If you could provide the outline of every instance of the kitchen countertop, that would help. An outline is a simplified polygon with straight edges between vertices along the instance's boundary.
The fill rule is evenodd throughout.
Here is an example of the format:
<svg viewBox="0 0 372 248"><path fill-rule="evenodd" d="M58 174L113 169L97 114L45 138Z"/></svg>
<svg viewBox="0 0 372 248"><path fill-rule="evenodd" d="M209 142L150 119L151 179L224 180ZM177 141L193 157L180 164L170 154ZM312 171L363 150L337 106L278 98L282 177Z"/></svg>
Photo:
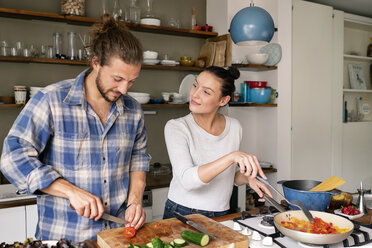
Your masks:
<svg viewBox="0 0 372 248"><path fill-rule="evenodd" d="M223 216L211 218L218 222L224 222L222 221L232 220L241 216L243 214L240 212L236 213ZM355 220L355 221L367 224L372 224L372 210L368 210L368 214L360 218L356 219ZM87 248L100 248L97 244L96 240L88 240L83 242L87 245ZM246 211L249 213L252 214L257 214L259 213L259 209L255 209L253 210Z"/></svg>

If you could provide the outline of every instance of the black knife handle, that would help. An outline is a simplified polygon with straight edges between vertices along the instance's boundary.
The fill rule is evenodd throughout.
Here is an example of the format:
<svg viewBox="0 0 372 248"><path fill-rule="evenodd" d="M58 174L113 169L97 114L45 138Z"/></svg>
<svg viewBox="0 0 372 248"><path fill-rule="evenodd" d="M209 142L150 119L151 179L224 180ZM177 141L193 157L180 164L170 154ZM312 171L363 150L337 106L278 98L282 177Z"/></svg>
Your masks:
<svg viewBox="0 0 372 248"><path fill-rule="evenodd" d="M187 224L188 220L186 217L175 211L174 214L176 218L186 224Z"/></svg>

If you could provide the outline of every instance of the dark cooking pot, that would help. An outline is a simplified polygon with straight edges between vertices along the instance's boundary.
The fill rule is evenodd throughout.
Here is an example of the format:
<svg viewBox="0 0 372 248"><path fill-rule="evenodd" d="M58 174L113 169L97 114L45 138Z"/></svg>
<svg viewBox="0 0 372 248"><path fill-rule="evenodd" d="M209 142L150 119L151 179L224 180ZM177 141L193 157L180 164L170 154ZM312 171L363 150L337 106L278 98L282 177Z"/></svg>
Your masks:
<svg viewBox="0 0 372 248"><path fill-rule="evenodd" d="M323 211L327 210L329 204L333 195L340 193L336 191L328 191L316 192L308 191L312 188L321 183L320 181L308 180L293 180L287 181L283 180L285 181L280 181L277 183L282 184L284 194L286 198L290 201L294 200L298 200L302 202L309 210ZM293 207L297 209L299 208Z"/></svg>

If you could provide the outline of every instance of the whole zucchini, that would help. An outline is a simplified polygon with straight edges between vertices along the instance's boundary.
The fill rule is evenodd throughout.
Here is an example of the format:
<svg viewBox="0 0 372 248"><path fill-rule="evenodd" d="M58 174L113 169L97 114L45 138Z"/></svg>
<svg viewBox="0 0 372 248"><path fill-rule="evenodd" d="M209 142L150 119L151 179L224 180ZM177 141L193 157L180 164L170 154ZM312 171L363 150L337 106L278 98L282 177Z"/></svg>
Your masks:
<svg viewBox="0 0 372 248"><path fill-rule="evenodd" d="M207 234L199 233L188 230L185 230L181 232L181 237L188 241L192 242L193 243L201 246L205 246L208 245L209 241L209 237Z"/></svg>

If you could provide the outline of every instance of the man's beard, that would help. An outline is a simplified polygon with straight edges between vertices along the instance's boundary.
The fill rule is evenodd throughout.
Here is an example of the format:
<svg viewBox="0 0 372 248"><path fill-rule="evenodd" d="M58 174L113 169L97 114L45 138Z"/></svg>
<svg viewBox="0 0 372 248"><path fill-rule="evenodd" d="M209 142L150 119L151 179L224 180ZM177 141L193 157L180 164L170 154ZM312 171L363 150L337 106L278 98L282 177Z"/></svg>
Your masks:
<svg viewBox="0 0 372 248"><path fill-rule="evenodd" d="M96 78L96 85L98 90L104 99L108 102L112 103L116 102L119 98L119 97L113 100L111 100L108 96L108 92L105 92L101 84L101 79L100 81L101 72L100 74L101 68L98 72L98 74Z"/></svg>

